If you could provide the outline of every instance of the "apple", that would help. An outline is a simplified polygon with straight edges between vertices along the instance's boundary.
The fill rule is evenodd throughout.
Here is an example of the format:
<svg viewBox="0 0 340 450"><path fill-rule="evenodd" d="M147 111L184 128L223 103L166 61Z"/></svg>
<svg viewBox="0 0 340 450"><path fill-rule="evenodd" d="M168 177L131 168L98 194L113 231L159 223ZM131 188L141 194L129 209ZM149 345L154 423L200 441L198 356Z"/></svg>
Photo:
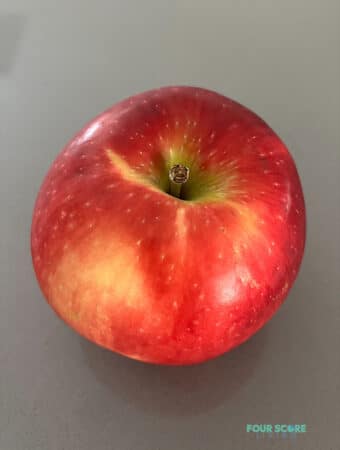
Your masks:
<svg viewBox="0 0 340 450"><path fill-rule="evenodd" d="M156 364L181 365L198 363L220 355L244 342L268 321L283 302L297 275L303 254L305 241L305 206L300 180L293 160L284 144L265 122L247 108L215 92L195 87L179 86L152 90L121 101L86 125L66 146L49 169L38 194L33 215L31 235L32 258L38 282L49 304L62 319L81 335L103 347L135 359Z"/></svg>

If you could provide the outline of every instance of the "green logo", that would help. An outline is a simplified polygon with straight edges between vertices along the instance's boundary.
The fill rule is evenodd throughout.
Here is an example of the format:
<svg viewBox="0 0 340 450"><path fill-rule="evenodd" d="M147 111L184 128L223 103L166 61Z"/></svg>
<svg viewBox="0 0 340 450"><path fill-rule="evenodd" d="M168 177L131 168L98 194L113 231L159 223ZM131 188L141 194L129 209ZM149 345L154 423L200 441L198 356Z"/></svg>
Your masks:
<svg viewBox="0 0 340 450"><path fill-rule="evenodd" d="M283 424L277 423L275 424L246 424L246 432L255 434L257 438L263 437L276 438L280 438L295 437L299 434L303 434L307 432L307 428L306 424Z"/></svg>

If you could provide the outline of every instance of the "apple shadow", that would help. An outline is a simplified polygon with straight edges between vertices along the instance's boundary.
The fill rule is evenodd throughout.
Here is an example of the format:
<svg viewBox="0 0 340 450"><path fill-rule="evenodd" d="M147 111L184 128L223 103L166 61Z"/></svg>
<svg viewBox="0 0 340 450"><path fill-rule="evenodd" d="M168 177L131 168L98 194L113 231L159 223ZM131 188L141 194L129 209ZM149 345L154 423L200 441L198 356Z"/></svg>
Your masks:
<svg viewBox="0 0 340 450"><path fill-rule="evenodd" d="M205 363L192 366L160 366L142 363L113 353L98 346L82 338L81 346L85 356L86 363L91 369L99 382L109 386L113 396L121 396L127 403L132 404L146 413L153 415L168 415L193 416L211 410L228 401L251 377L262 356L268 330L268 326L264 328L244 344L228 353Z"/></svg>

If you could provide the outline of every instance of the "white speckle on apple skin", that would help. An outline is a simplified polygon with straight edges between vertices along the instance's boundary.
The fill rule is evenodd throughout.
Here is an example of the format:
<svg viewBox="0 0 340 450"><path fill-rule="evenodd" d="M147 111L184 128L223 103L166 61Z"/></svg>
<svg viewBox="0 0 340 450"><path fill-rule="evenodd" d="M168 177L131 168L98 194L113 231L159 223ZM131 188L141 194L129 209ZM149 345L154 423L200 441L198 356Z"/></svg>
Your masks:
<svg viewBox="0 0 340 450"><path fill-rule="evenodd" d="M136 243L137 246L140 246L142 242L142 241L140 238Z"/></svg>
<svg viewBox="0 0 340 450"><path fill-rule="evenodd" d="M240 250L238 246L234 244L233 246L233 250L236 256L239 256L240 254Z"/></svg>

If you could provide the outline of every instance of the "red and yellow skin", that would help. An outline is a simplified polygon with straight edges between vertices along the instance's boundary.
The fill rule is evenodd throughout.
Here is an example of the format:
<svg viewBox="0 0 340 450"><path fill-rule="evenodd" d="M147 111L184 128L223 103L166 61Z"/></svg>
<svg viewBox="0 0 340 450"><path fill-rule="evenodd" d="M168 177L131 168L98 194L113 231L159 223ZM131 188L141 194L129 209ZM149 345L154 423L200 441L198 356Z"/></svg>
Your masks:
<svg viewBox="0 0 340 450"><path fill-rule="evenodd" d="M33 263L40 286L49 304L62 319L80 334L102 346L138 360L161 364L193 364L215 357L244 342L267 322L282 303L296 277L303 255L305 239L305 211L303 195L296 167L286 147L274 132L256 115L236 102L208 90L188 87L167 87L134 96L117 104L87 125L56 158L41 187L34 210L31 237ZM168 170L178 162L190 168L190 178L182 188L182 199L169 195Z"/></svg>

